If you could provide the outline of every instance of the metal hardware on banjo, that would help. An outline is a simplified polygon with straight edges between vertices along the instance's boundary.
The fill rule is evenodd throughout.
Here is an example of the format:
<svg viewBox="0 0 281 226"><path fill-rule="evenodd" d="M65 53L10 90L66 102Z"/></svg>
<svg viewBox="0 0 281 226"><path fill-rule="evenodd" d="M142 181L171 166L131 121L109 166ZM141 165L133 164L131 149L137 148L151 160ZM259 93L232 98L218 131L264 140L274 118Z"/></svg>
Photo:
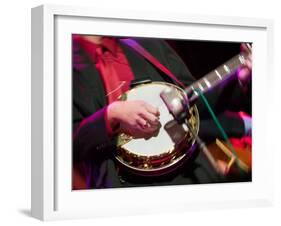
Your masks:
<svg viewBox="0 0 281 226"><path fill-rule="evenodd" d="M196 146L194 137L184 124L179 124L170 113L161 96L164 92L173 91L178 98L174 100L180 103L186 99L186 93L191 93L190 100L193 103L198 97L197 89L202 93L206 92L231 77L238 68L245 63L246 59L248 53L240 53L199 80L187 87L185 90L173 84L162 82L154 82L139 85L128 91L122 95L121 100L142 100L158 108L160 113L160 119L161 127L157 135L148 139L138 138L134 138L124 134L119 134L117 141L117 149L116 158L124 167L137 174L148 176L162 175L172 171L193 155ZM188 121L196 134L197 135L199 131L199 114L196 105L192 105L188 110Z"/></svg>

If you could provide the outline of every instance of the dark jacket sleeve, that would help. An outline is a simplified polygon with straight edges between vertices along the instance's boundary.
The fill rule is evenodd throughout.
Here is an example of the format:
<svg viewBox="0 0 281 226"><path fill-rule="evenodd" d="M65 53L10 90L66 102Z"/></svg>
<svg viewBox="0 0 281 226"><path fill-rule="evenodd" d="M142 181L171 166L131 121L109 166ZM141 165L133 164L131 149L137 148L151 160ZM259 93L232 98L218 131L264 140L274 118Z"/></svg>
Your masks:
<svg viewBox="0 0 281 226"><path fill-rule="evenodd" d="M107 107L103 107L94 113L80 121L81 115L74 105L73 112L73 117L74 122L73 127L73 147L74 151L75 159L85 159L93 155L97 156L101 154L106 148L112 145L113 141L112 137L108 133L106 122L106 118L105 118Z"/></svg>
<svg viewBox="0 0 281 226"><path fill-rule="evenodd" d="M225 112L220 113L216 116L227 136L236 137L241 137L245 135L244 133L245 129L244 128L244 124L241 118L234 112L229 111L225 111ZM224 138L221 132L214 121L211 117L203 119L200 121L199 136L206 142L212 141L217 138L221 139L225 139Z"/></svg>
<svg viewBox="0 0 281 226"><path fill-rule="evenodd" d="M86 54L81 48L78 41L73 38L73 42L72 65L73 63L72 80L72 136L73 140L72 145L74 157L75 160L86 159L93 155L96 157L108 146L112 145L112 137L110 137L107 130L106 115L107 103L103 88L103 84L97 71Z"/></svg>

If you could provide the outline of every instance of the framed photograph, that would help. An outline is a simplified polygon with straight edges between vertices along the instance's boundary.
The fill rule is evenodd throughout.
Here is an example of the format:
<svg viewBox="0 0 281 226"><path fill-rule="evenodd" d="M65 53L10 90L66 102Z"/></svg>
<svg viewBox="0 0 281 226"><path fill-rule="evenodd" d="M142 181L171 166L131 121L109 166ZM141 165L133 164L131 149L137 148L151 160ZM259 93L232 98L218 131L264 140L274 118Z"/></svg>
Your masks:
<svg viewBox="0 0 281 226"><path fill-rule="evenodd" d="M153 213L183 211L201 209L271 205L273 201L273 179L269 176L272 171L273 156L266 123L270 102L267 97L272 91L273 23L268 19L202 16L165 13L140 12L94 9L65 6L44 5L32 9L32 212L32 216L44 220Z"/></svg>

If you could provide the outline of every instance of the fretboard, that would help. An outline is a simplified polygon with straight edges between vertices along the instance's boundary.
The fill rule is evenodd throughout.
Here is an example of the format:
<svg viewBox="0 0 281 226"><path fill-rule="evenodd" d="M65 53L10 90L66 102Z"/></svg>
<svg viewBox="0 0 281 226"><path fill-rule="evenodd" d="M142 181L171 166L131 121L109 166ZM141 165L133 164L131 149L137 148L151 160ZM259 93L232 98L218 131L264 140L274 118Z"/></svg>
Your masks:
<svg viewBox="0 0 281 226"><path fill-rule="evenodd" d="M238 68L245 64L247 53L240 53L229 60L197 81L195 82L187 88L186 87L186 92L192 94L190 98L190 102L191 102L197 99L199 94L196 91L198 90L203 93L204 93L212 89L221 83L228 80L229 79L233 76Z"/></svg>

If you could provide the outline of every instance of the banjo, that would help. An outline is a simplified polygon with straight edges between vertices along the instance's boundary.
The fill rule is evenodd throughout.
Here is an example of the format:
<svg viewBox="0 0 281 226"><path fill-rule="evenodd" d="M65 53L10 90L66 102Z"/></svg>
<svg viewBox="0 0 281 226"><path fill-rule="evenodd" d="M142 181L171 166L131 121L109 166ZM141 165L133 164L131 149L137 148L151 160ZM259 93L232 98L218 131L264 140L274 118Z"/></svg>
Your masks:
<svg viewBox="0 0 281 226"><path fill-rule="evenodd" d="M179 124L170 113L164 102L160 96L164 91L171 90L182 100L186 97L186 93L191 93L190 102L195 100L200 96L196 90L204 93L215 87L221 83L231 78L239 67L245 64L248 53L240 53L186 88L185 90L176 85L164 82L152 82L138 85L123 94L119 100L142 100L159 109L160 115L159 119L161 126L157 135L148 139L140 138L135 138L123 133L119 134L117 138L117 151L115 156L119 163L131 172L144 176L158 176L169 173L179 167L183 162L191 157L195 151L196 145L195 138L189 130L184 124ZM189 113L188 121L196 135L199 133L199 114L196 105L194 105L188 109Z"/></svg>

